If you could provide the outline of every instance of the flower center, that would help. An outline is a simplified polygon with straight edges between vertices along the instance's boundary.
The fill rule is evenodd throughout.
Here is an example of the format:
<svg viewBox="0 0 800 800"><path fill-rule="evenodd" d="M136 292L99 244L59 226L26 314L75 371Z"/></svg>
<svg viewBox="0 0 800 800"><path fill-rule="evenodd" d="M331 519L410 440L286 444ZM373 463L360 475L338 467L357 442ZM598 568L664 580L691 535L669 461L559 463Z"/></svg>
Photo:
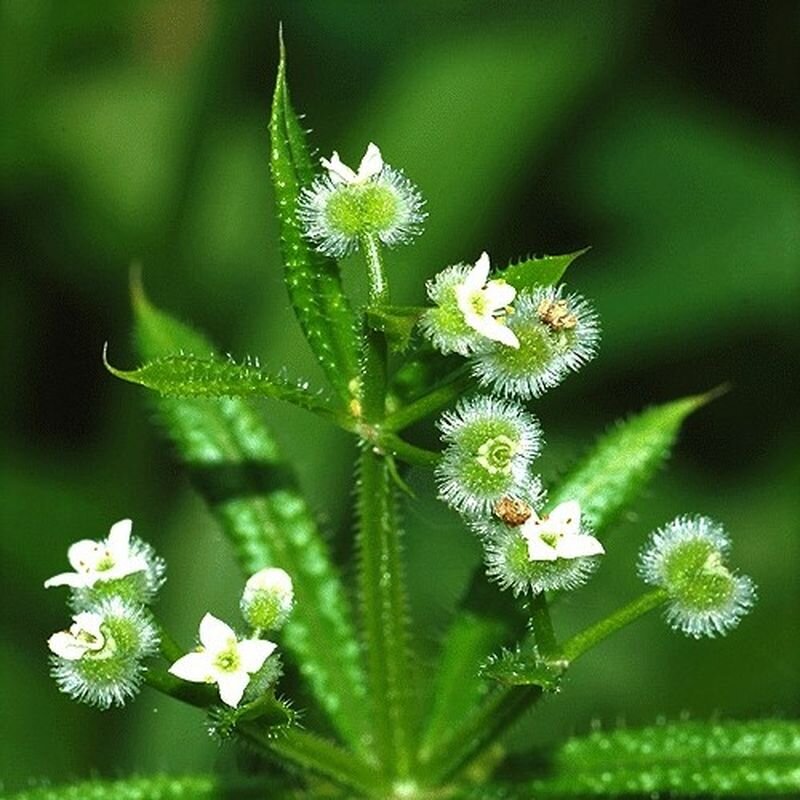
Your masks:
<svg viewBox="0 0 800 800"><path fill-rule="evenodd" d="M492 475L501 472L510 473L512 460L518 450L518 446L512 439L505 435L499 435L488 440L481 445L478 450L477 462Z"/></svg>
<svg viewBox="0 0 800 800"><path fill-rule="evenodd" d="M240 666L240 658L236 648L233 644L218 653L214 661L215 667L224 672L237 672Z"/></svg>

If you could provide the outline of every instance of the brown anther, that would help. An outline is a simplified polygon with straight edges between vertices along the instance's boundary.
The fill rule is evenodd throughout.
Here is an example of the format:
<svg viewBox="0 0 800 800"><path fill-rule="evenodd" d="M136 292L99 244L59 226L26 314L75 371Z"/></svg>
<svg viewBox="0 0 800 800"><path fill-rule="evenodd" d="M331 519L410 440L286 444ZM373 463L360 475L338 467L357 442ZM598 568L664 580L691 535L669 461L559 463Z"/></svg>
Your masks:
<svg viewBox="0 0 800 800"><path fill-rule="evenodd" d="M526 503L519 499L505 496L495 504L494 511L495 515L507 525L511 527L518 527L524 524L532 515L532 508Z"/></svg>
<svg viewBox="0 0 800 800"><path fill-rule="evenodd" d="M540 319L554 331L570 329L574 328L577 323L577 317L569 311L569 307L567 301L563 299L556 300L544 299L540 303L537 309L537 313Z"/></svg>

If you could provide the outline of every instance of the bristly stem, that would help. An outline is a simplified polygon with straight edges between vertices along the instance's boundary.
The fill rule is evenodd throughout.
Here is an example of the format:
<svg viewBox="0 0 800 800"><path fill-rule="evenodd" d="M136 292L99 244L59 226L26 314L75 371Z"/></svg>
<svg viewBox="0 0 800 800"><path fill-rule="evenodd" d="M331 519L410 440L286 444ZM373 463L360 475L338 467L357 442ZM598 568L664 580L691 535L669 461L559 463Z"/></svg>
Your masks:
<svg viewBox="0 0 800 800"><path fill-rule="evenodd" d="M373 236L365 236L361 238L360 245L366 261L369 283L369 306L375 306L388 303L389 295L388 282L378 240Z"/></svg>
<svg viewBox="0 0 800 800"><path fill-rule="evenodd" d="M388 455L392 455L409 464L420 466L433 466L442 458L440 453L415 446L405 441L393 434L379 434L377 442L378 448Z"/></svg>
<svg viewBox="0 0 800 800"><path fill-rule="evenodd" d="M548 603L545 593L541 592L532 597L528 606L530 614L530 628L533 634L536 647L541 657L546 659L558 656L559 648L550 615Z"/></svg>
<svg viewBox="0 0 800 800"><path fill-rule="evenodd" d="M662 589L656 589L642 595L636 599L605 618L569 639L563 646L562 651L564 658L571 663L608 636L664 603L668 598L667 592Z"/></svg>
<svg viewBox="0 0 800 800"><path fill-rule="evenodd" d="M359 556L358 578L361 614L367 661L367 670L376 753L384 774L391 780L408 776L412 767L412 747L413 709L410 701L412 682L409 654L409 619L394 490L390 468L376 441L365 440L359 459L357 493L357 544ZM383 334L365 324L362 329L363 342L362 371L362 411L364 426L378 433L382 430L387 386L387 345ZM371 304L388 302L389 292L378 243L374 238L364 238L362 247L367 263Z"/></svg>

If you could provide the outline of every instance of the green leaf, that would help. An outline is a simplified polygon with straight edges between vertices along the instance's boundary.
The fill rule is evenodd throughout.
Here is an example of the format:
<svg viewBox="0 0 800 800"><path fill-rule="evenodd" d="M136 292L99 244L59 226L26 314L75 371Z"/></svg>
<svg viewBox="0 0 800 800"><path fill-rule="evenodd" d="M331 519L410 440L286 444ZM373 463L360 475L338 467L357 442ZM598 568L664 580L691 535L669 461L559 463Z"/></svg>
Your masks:
<svg viewBox="0 0 800 800"><path fill-rule="evenodd" d="M206 499L232 545L244 573L250 575L268 564L283 567L293 578L297 602L281 640L301 666L301 671L341 735L356 746L363 745L366 724L360 709L365 692L358 645L345 592L327 546L298 487L293 473L284 465L269 428L249 401L238 397L216 401L152 396L159 420L199 492ZM153 359L180 349L211 353L214 347L201 335L150 305L140 286L134 282L135 331L138 353L144 359Z"/></svg>
<svg viewBox="0 0 800 800"><path fill-rule="evenodd" d="M544 256L537 258L533 258L511 265L501 272L500 276L519 291L531 290L539 286L553 286L560 283L566 270L573 261L588 251L589 247L568 254L556 256Z"/></svg>
<svg viewBox="0 0 800 800"><path fill-rule="evenodd" d="M487 687L479 674L479 666L503 638L507 627L501 622L468 612L458 616L448 631L443 643L431 698L432 707L426 726L420 749L421 759L426 759L435 747L449 735L455 725L469 715Z"/></svg>
<svg viewBox="0 0 800 800"><path fill-rule="evenodd" d="M302 795L285 783L270 780L241 779L225 780L223 776L205 775L175 776L158 775L110 781L97 779L58 787L43 787L31 789L9 796L8 800L243 800L269 797L278 800L299 799Z"/></svg>
<svg viewBox="0 0 800 800"><path fill-rule="evenodd" d="M597 732L584 737L571 739L556 753L550 776L532 782L509 796L522 798L552 796L610 796L670 794L670 796L758 797L800 794L800 723L795 721L762 720L739 723L731 722L714 724L697 722L676 723L629 731Z"/></svg>
<svg viewBox="0 0 800 800"><path fill-rule="evenodd" d="M343 398L348 399L352 393L351 381L358 376L358 348L356 334L356 320L342 287L338 267L335 261L323 256L309 246L304 237L296 215L297 204L301 189L313 182L314 170L303 131L290 102L286 78L286 55L281 35L280 44L280 58L269 126L271 145L271 172L278 219L285 280L290 299L299 322L313 352L329 380Z"/></svg>
<svg viewBox="0 0 800 800"><path fill-rule="evenodd" d="M480 669L481 676L509 686L538 686L548 692L557 691L561 678L568 665L566 661L543 659L532 648L526 652L520 646L512 650L504 649L490 657Z"/></svg>
<svg viewBox="0 0 800 800"><path fill-rule="evenodd" d="M147 362L137 369L128 371L117 369L109 364L104 351L105 367L116 377L154 390L165 396L180 398L212 398L257 396L282 400L325 416L332 416L332 410L319 394L310 392L305 383L294 383L281 376L270 375L262 370L257 362L249 361L239 364L232 360L209 356L204 357L182 353L163 356Z"/></svg>
<svg viewBox="0 0 800 800"><path fill-rule="evenodd" d="M414 329L420 317L424 312L425 308L398 306L378 306L366 309L366 320L369 327L384 333L391 348L397 352L402 352L407 349Z"/></svg>
<svg viewBox="0 0 800 800"><path fill-rule="evenodd" d="M657 471L667 460L682 423L687 416L716 396L716 391L707 394L688 397L651 408L618 423L602 436L584 458L578 462L550 492L549 499L550 507L568 500L578 500L585 518L597 534L609 526L639 495Z"/></svg>

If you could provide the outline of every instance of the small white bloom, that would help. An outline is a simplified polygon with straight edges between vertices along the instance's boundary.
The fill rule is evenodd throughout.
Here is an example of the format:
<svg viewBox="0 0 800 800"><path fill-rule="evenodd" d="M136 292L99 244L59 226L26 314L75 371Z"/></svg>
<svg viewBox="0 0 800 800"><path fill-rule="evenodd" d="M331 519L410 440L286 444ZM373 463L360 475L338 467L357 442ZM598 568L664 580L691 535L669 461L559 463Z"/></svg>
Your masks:
<svg viewBox="0 0 800 800"><path fill-rule="evenodd" d="M48 648L56 655L70 661L80 660L87 652L95 652L101 650L105 645L105 638L101 630L103 618L100 614L92 612L82 612L73 616L73 623L69 630L57 632L48 639Z"/></svg>
<svg viewBox="0 0 800 800"><path fill-rule="evenodd" d="M572 559L600 555L605 552L601 543L593 536L581 533L581 517L580 506L577 501L568 501L558 505L550 514L540 518L535 513L520 527L520 533L527 542L530 561L554 561L558 559Z"/></svg>
<svg viewBox="0 0 800 800"><path fill-rule="evenodd" d="M199 637L201 645L198 650L180 658L170 666L169 672L185 681L217 684L221 701L232 707L237 707L253 674L258 671L276 648L277 644L264 640L253 639L239 641L235 633L228 625L207 612L199 625Z"/></svg>
<svg viewBox="0 0 800 800"><path fill-rule="evenodd" d="M488 280L490 269L490 260L487 253L483 252L462 283L455 288L457 303L467 325L485 337L514 348L519 348L520 344L516 334L504 324L505 311L517 295L514 287L502 280Z"/></svg>
<svg viewBox="0 0 800 800"><path fill-rule="evenodd" d="M320 160L323 167L328 170L328 174L333 184L358 184L363 183L376 176L382 171L384 164L380 150L375 144L370 142L362 159L357 172L342 162L337 151L333 152L331 159L321 158Z"/></svg>
<svg viewBox="0 0 800 800"><path fill-rule="evenodd" d="M73 544L68 551L68 561L75 571L59 574L44 582L45 588L65 585L75 588L92 587L96 582L119 579L148 569L148 562L142 554L133 550L130 542L132 522L129 518L116 523L111 527L108 537L102 541L82 540Z"/></svg>

